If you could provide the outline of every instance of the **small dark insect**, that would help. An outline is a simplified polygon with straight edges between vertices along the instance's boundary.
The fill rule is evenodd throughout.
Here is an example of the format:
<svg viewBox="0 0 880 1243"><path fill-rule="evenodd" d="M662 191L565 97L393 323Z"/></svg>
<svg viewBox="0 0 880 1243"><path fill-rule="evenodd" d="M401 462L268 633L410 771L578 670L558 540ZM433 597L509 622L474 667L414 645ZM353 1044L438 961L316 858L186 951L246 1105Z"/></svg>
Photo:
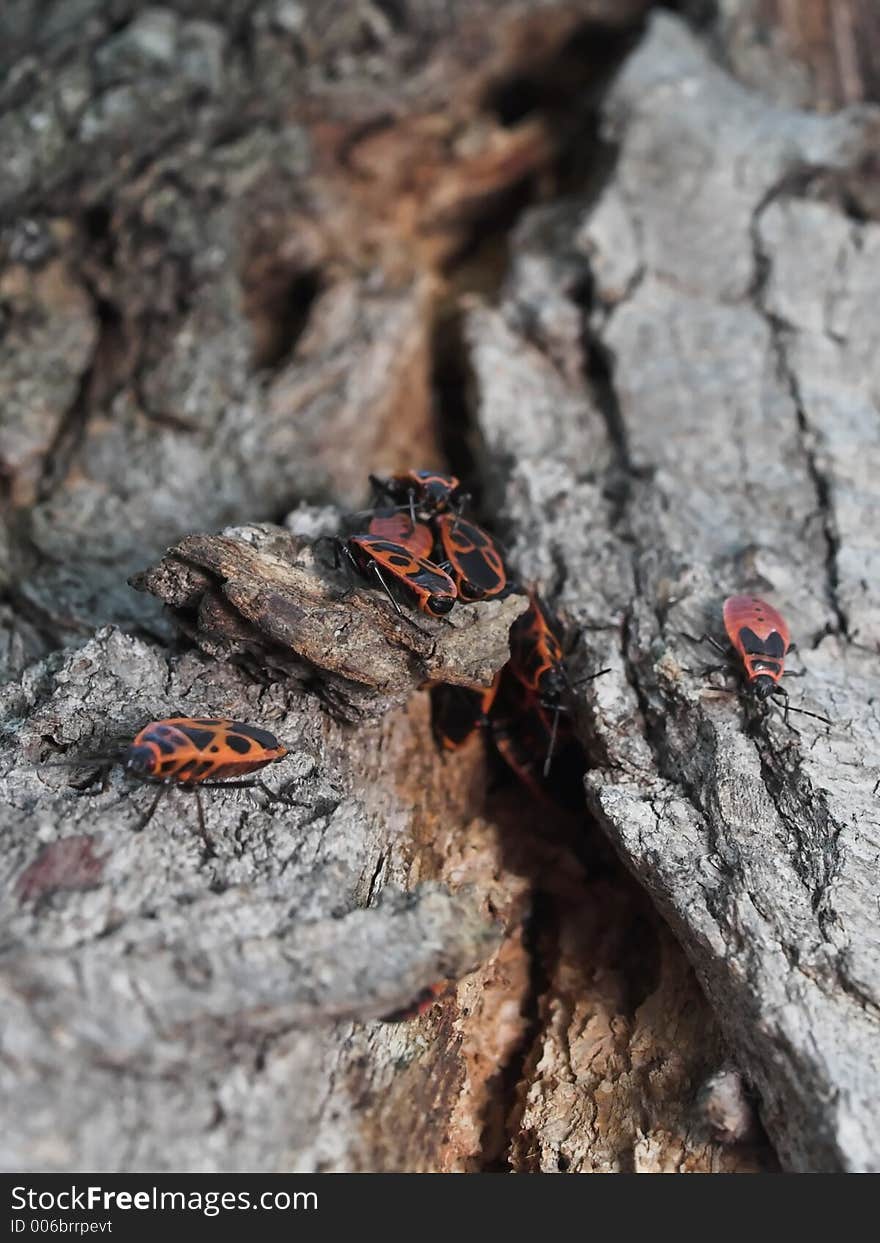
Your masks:
<svg viewBox="0 0 880 1243"><path fill-rule="evenodd" d="M414 521L408 512L394 509L377 511L370 521L368 527L368 534L400 545L408 550L415 557L421 559L430 559L433 550L434 538L430 528L423 523Z"/></svg>
<svg viewBox="0 0 880 1243"><path fill-rule="evenodd" d="M526 688L542 699L552 699L561 696L568 684L563 651L557 632L557 625L536 591L529 592L530 606L512 624L509 638L512 670Z"/></svg>
<svg viewBox="0 0 880 1243"><path fill-rule="evenodd" d="M714 672L728 672L734 660L738 659L745 688L758 703L765 703L774 695L785 699L783 715L785 723L791 729L787 716L792 711L831 724L827 717L790 705L788 695L782 684L783 676L799 676L784 670L785 657L793 649L787 625L780 613L769 604L752 595L738 595L727 598L723 605L723 621L731 647L727 648L708 633L697 639L689 635L684 636L695 642L708 641L725 659L725 664L709 666L703 670L704 675Z"/></svg>
<svg viewBox="0 0 880 1243"><path fill-rule="evenodd" d="M421 611L433 617L441 617L451 610L457 598L455 584L448 574L429 560L415 556L404 546L381 537L368 535L354 535L336 542L337 556L344 556L357 574L366 580L379 584L399 614L403 615L392 588L408 602L414 602Z"/></svg>
<svg viewBox="0 0 880 1243"><path fill-rule="evenodd" d="M409 470L385 479L370 475L370 481L377 493L407 508L414 523L418 516L431 517L450 508L461 508L467 499L461 488L460 482L455 476L431 471Z"/></svg>
<svg viewBox="0 0 880 1243"><path fill-rule="evenodd" d="M493 598L500 598L509 593L510 587L503 559L492 537L480 527L456 514L441 514L435 523L443 553L457 588L459 598L466 603Z"/></svg>
<svg viewBox="0 0 880 1243"><path fill-rule="evenodd" d="M490 717L491 737L496 749L507 765L532 794L545 801L552 796L545 782L551 767L558 731L548 723L546 712L541 707L538 696L515 675L510 662L502 672L502 678Z"/></svg>
<svg viewBox="0 0 880 1243"><path fill-rule="evenodd" d="M550 717L548 725L550 739L544 765L544 776L548 776L558 730L560 713L564 710L562 699L574 689L567 672L562 645L558 636L558 626L537 593L533 591L529 593L530 608L513 622L510 632L511 670L533 697L537 709ZM608 673L610 669L603 669L581 680L588 681Z"/></svg>
<svg viewBox="0 0 880 1243"><path fill-rule="evenodd" d="M262 788L273 798L277 797L259 781L229 782L230 778L252 773L286 756L287 750L270 732L247 723L226 719L178 716L150 722L143 727L118 756L103 757L103 763L120 762L128 775L136 779L159 784L159 789L148 811L137 826L140 831L149 823L163 797L172 785L193 790L196 798L200 829L205 837L204 815L199 790L207 788Z"/></svg>
<svg viewBox="0 0 880 1243"><path fill-rule="evenodd" d="M410 1020L428 1011L449 988L449 981L442 980L421 990L411 1004L382 1016L380 1021L391 1023L397 1023Z"/></svg>

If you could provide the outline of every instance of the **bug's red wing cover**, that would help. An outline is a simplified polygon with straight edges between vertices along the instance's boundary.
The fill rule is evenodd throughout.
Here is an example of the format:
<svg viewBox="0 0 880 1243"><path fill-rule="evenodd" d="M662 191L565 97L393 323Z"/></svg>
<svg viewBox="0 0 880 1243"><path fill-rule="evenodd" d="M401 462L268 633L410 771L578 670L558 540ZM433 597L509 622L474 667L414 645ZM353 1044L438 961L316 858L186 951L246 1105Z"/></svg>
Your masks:
<svg viewBox="0 0 880 1243"><path fill-rule="evenodd" d="M723 606L723 618L726 631L730 642L740 654L744 654L742 634L746 630L751 631L758 639L765 640L776 632L782 639L782 656L787 651L790 641L789 631L785 620L777 610L757 597L750 595L737 595L726 599Z"/></svg>
<svg viewBox="0 0 880 1243"><path fill-rule="evenodd" d="M401 511L381 512L372 518L369 525L369 534L388 541L399 544L419 559L430 559L433 547L433 536L429 527L422 523L414 523L408 513Z"/></svg>
<svg viewBox="0 0 880 1243"><path fill-rule="evenodd" d="M502 557L490 535L481 528L459 516L443 515L438 519L437 524L444 553L454 569L457 587L461 598L467 601L474 601L500 594L507 589L507 576Z"/></svg>
<svg viewBox="0 0 880 1243"><path fill-rule="evenodd" d="M254 771L285 755L287 750L270 732L249 724L228 719L176 717L151 722L140 731L132 743L133 747L149 748L153 755L153 761L148 770L151 776L173 779L184 784L192 784L209 779L221 779Z"/></svg>

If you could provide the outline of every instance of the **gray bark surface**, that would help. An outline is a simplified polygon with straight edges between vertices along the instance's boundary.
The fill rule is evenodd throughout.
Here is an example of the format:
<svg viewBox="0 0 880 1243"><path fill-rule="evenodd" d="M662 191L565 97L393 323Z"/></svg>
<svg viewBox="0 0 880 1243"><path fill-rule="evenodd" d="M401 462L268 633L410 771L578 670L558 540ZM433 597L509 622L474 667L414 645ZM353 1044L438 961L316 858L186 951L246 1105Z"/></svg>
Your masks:
<svg viewBox="0 0 880 1243"><path fill-rule="evenodd" d="M868 104L826 117L795 110L735 81L682 21L636 0L427 5L17 3L0 15L9 68L1 94L0 457L7 508L0 538L0 797L3 1168L19 1170L726 1170L880 1169L876 779L880 598L877 281L880 228L871 218L880 114ZM605 665L613 672L575 690L573 720L588 761L586 809L565 811L499 775L480 736L455 755L438 752L431 735L428 683L489 684L523 598L456 609L449 624L398 617L378 592L347 584L315 541L367 500L366 474L445 463L468 478L523 580L537 583L566 623L574 681ZM153 793L100 764L149 720L178 713L249 720L277 733L289 755L261 773L270 791L205 791L205 837L190 794L172 790L144 831L135 831ZM792 701L833 721L794 717L799 736L701 677L702 655L681 634L718 633L724 596L753 589L781 608L798 643ZM429 1013L403 1025L381 1021L443 979L450 988Z"/></svg>
<svg viewBox="0 0 880 1243"><path fill-rule="evenodd" d="M552 586L564 611L584 632L585 667L614 664L617 675L595 683L582 728L600 768L587 776L590 803L628 866L649 891L684 945L748 1076L759 1090L764 1120L784 1162L798 1169L877 1169L880 1162L880 991L875 860L880 829L877 799L878 577L880 334L870 309L880 256L880 226L849 217L828 190L877 145L880 114L867 106L826 118L775 108L726 77L674 18L658 15L604 102L604 123L618 145L617 166L594 206L537 213L520 228L515 264L498 307L474 307L466 327L486 459L524 571ZM780 606L800 644L796 703L831 718L830 728L801 716L796 736L775 716L750 721L738 699L705 686L702 656L683 635L722 634L720 602L738 591L755 591ZM559 255L568 252L570 289L588 269L592 293L584 355L563 295L549 305L543 291L560 284ZM605 365L604 384L582 384L597 354ZM608 465L621 476L616 495L608 499ZM821 177L824 199L810 192Z"/></svg>

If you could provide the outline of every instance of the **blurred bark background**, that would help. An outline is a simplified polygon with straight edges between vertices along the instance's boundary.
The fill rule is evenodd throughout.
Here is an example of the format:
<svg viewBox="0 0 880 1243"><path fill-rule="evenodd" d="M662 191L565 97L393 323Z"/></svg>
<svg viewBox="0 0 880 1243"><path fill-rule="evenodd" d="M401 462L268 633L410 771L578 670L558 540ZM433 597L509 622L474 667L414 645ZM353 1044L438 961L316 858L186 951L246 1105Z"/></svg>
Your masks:
<svg viewBox="0 0 880 1243"><path fill-rule="evenodd" d="M362 3L212 0L146 6L125 0L9 0L0 15L0 476L3 488L0 723L4 1168L62 1170L859 1170L880 1168L880 950L877 933L880 580L880 336L875 309L880 253L880 19L871 0L726 0L653 6L646 0L366 0ZM578 690L574 722L587 761L586 804L565 810L532 799L474 743L452 757L435 751L424 678L478 656L497 665L497 620L477 606L456 657L386 626L378 604L353 670L330 645L304 645L289 608L303 543L367 500L366 472L427 465L454 469L526 578L537 581L568 625L574 677L609 664L614 673ZM150 792L41 763L102 750L154 717L180 711L238 716L278 732L291 756L268 774L292 805L217 792L203 841L186 797L172 795L143 834L131 832ZM834 724L749 722L737 698L707 693L687 632L717 631L722 597L742 588L768 594L789 618L805 672L792 697ZM442 976L459 981L428 1013L403 1026L380 1021ZM229 526L227 542L186 539Z"/></svg>

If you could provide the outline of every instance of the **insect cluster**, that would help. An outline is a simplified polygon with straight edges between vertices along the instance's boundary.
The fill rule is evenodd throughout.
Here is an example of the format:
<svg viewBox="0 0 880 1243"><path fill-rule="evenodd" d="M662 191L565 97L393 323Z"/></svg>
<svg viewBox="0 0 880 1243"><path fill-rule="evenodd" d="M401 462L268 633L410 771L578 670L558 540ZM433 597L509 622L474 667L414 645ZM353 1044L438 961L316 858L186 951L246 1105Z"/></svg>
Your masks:
<svg viewBox="0 0 880 1243"><path fill-rule="evenodd" d="M344 564L363 582L384 592L401 618L410 609L448 625L448 615L457 604L479 604L515 593L527 596L527 606L509 630L509 658L489 686L432 685L432 726L437 745L445 751L455 752L482 730L500 758L533 795L572 810L581 805L584 757L568 715L575 688L567 667L561 625L535 590L521 587L493 536L465 515L469 499L453 475L413 470L385 479L372 478L375 506L362 515L367 522L346 536L333 538L337 564ZM104 766L119 761L129 777L156 785L158 791L137 827L144 828L171 787L194 793L202 838L208 842L200 791L210 788L260 788L271 800L292 801L268 789L254 774L287 756L287 749L269 730L229 718L177 716L151 721L116 755L92 757ZM707 634L694 642L708 641L724 656L725 665L708 666L703 672L735 668L750 700L764 710L773 697L783 697L785 724L791 711L818 716L790 705L782 683L786 656L792 648L787 623L773 607L753 595L736 595L723 602L723 620L729 647ZM422 990L410 1005L384 1016L388 1022L404 1021L430 1008L448 985L441 980ZM610 671L605 669L589 674L585 681Z"/></svg>
<svg viewBox="0 0 880 1243"><path fill-rule="evenodd" d="M401 600L436 618L446 615L458 601L468 603L500 597L521 590L493 536L463 515L468 499L455 475L413 470L385 479L370 477L377 498L388 506L371 510L367 531L337 542L338 552L361 578L383 589L399 613ZM489 687L435 686L433 694L434 736L443 750L456 751L481 728L486 729L500 757L535 794L553 797L551 767L559 745L572 738L565 701L574 689L567 670L559 624L536 591L528 591L529 607L510 628L510 658ZM774 608L753 595L730 596L722 607L729 648L708 635L701 636L725 656L725 665L708 666L705 672L736 670L752 702L764 705L772 696L784 699L784 722L793 711L827 722L825 718L790 705L783 683L785 657L792 647L786 622ZM602 669L582 680L590 680L610 671Z"/></svg>
<svg viewBox="0 0 880 1243"><path fill-rule="evenodd" d="M554 797L556 790L550 774L553 759L572 738L565 699L574 689L567 671L558 622L535 591L531 591L527 610L514 622L510 632L510 658L487 689L473 690L445 685L434 689L433 724L436 740L447 752L459 749L478 729L485 728L497 753L528 788L541 798ZM609 670L600 670L589 677L598 677Z"/></svg>
<svg viewBox="0 0 880 1243"><path fill-rule="evenodd" d="M384 480L371 476L375 505L365 513L366 528L333 540L337 559L367 583L383 591L402 618L406 607L443 622L456 604L476 604L523 592L494 537L464 514L469 500L456 476L412 469ZM554 759L572 747L581 755L567 714L574 686L567 669L560 625L535 590L528 590L528 605L509 629L509 659L489 687L433 686L433 731L439 746L447 751L455 751L483 729L501 758L534 794L556 800L560 779ZM195 792L200 828L205 836L204 813L198 791L209 788L260 788L273 799L280 798L252 775L287 754L286 748L269 730L227 718L178 716L149 722L122 751L113 756L93 757L103 764L120 761L129 777L159 785L157 794L139 828L148 823L165 792L173 786ZM791 706L781 680L788 674L784 661L792 646L786 622L772 606L752 595L736 595L725 600L722 617L730 646L703 635L725 658L725 665L708 666L704 672L735 667L752 702L765 707L774 696L784 699L784 721L794 711L827 722L825 717ZM601 669L584 680L609 672Z"/></svg>
<svg viewBox="0 0 880 1243"><path fill-rule="evenodd" d="M463 514L468 500L456 476L413 470L385 479L370 476L376 499L386 504L370 511L367 531L337 542L338 552L362 578L382 588L400 613L400 601L410 603L422 612L435 617L446 615L457 602L472 603L499 598L521 590L493 536ZM439 746L448 751L459 749L479 728L487 729L500 756L534 793L545 794L558 738L569 732L563 718L565 694L571 690L557 624L537 594L530 592L528 608L513 625L510 634L510 659L487 689L440 685L433 690L433 728Z"/></svg>
<svg viewBox="0 0 880 1243"><path fill-rule="evenodd" d="M491 535L462 514L468 499L456 477L422 471L410 471L384 480L370 476L377 498L388 504L372 511L367 531L336 542L338 558L346 560L356 575L381 587L399 613L401 600L430 616L441 617L449 613L457 601L468 603L502 598L514 589L501 553Z"/></svg>

